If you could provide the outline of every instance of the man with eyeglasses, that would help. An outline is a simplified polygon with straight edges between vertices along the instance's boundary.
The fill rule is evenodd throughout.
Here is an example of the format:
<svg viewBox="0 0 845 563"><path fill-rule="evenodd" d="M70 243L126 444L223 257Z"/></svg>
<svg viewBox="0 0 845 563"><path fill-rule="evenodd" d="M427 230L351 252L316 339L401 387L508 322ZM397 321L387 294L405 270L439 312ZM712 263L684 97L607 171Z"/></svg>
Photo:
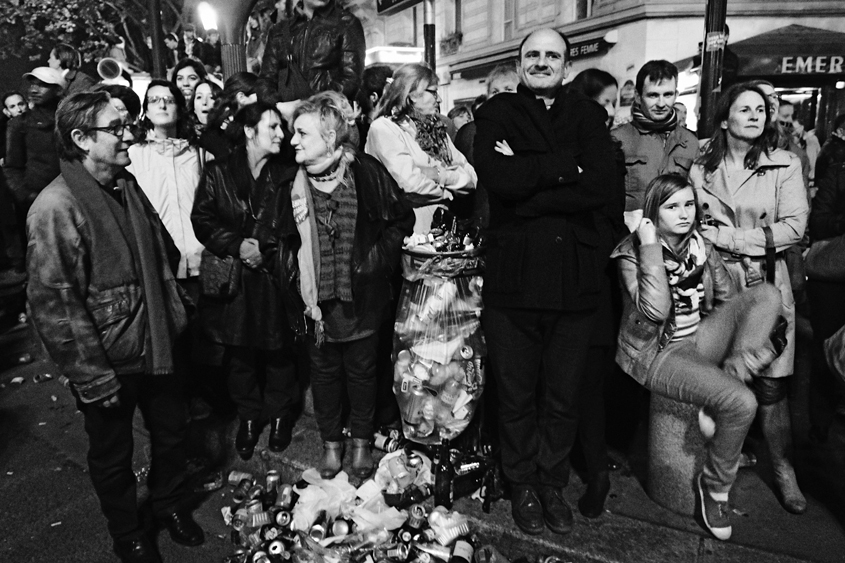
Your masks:
<svg viewBox="0 0 845 563"><path fill-rule="evenodd" d="M520 47L519 84L515 93L501 93L484 103L476 114L475 160L479 177L488 192L490 207L487 262L484 284L485 309L482 321L488 343L489 365L497 385L503 472L512 486L512 515L517 526L528 534L541 534L546 527L559 534L570 533L574 518L561 490L568 484L569 455L578 427L579 391L592 335L599 325L598 305L605 298L601 277L610 252L596 226L594 215L613 200L617 177L614 149L606 125L607 111L587 97L561 88L570 68L568 40L554 29L542 29L529 34ZM596 493L596 505L603 504L606 488Z"/></svg>
<svg viewBox="0 0 845 563"><path fill-rule="evenodd" d="M131 134L105 92L84 92L71 95L59 105L56 116L56 136L61 158L61 174L39 193L27 217L29 283L27 293L33 321L50 357L68 379L89 436L88 469L113 541L113 549L123 562L160 563L161 559L148 536L137 510L136 481L133 469L133 414L139 407L150 434L152 462L148 483L154 516L178 544L198 545L204 541L203 533L184 504L186 459L184 445L186 414L178 373L174 370L173 343L187 323L173 273L181 257L156 212L126 169Z"/></svg>
<svg viewBox="0 0 845 563"><path fill-rule="evenodd" d="M53 140L53 132L56 109L66 86L66 82L61 72L48 67L38 67L23 75L28 83L28 98L33 107L30 111L9 122L6 140L6 155L4 163L5 176L23 217L39 192L59 174L59 160Z"/></svg>

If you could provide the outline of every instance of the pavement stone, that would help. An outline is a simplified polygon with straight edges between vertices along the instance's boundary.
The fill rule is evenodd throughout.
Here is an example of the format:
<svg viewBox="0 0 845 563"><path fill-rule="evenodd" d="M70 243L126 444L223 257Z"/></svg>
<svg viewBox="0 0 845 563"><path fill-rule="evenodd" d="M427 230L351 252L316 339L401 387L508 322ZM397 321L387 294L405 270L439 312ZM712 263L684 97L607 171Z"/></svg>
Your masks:
<svg viewBox="0 0 845 563"><path fill-rule="evenodd" d="M754 470L742 470L731 500L735 506L734 537L729 543L711 539L694 520L673 513L653 503L644 492L643 440L624 457L629 460L621 471L611 473L612 488L603 517L590 521L577 514L574 532L565 537L548 532L538 538L522 534L511 522L509 501L495 502L490 514L484 514L476 500L460 499L454 508L470 516L482 540L496 545L510 559L523 555L554 556L571 563L708 562L746 563L750 562L845 561L844 504L845 426L839 420L828 443L820 446L798 442L797 467L800 481L809 498L809 510L803 517L789 515L780 507L771 488L771 477L762 443L752 435L749 443L762 460ZM41 361L0 371L0 499L3 509L0 557L9 562L116 562L87 472L85 458L87 441L71 395L56 379L34 384L33 375L46 372L57 374L49 362ZM191 425L190 455L205 457L211 468L226 471L235 468L262 474L269 468L280 469L285 482L297 481L302 470L315 465L322 451L314 419L306 413L298 421L291 446L280 455L266 451L266 430L253 458L246 463L236 457L232 445L237 423L208 419ZM230 551L227 532L219 512L231 495L228 488L196 495L195 517L206 531L207 543L194 549L174 544L166 534L160 534L157 543L165 561L185 563L221 561ZM139 417L135 426L136 470L147 464L146 431ZM585 487L575 473L565 495L572 507ZM25 378L22 384L10 383L17 376ZM0 347L5 351L8 344L0 335Z"/></svg>

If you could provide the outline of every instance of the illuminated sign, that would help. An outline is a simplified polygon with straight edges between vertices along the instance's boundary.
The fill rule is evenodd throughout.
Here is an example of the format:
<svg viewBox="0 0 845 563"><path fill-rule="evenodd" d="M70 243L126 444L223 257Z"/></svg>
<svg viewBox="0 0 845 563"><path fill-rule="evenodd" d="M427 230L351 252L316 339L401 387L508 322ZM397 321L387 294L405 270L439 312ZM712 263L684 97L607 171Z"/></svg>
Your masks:
<svg viewBox="0 0 845 563"><path fill-rule="evenodd" d="M841 56L832 56L820 55L818 56L792 56L782 57L780 67L780 73L785 74L842 74L845 63L845 57Z"/></svg>

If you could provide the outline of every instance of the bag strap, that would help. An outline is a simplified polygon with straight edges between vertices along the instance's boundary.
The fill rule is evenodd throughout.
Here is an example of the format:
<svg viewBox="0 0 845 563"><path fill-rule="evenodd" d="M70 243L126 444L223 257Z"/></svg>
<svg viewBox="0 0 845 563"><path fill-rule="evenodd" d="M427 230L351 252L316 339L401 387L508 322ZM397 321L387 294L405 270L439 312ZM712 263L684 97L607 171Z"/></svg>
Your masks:
<svg viewBox="0 0 845 563"><path fill-rule="evenodd" d="M766 250L765 258L766 272L766 281L771 284L775 284L775 247L772 230L770 226L764 226L763 230L766 242L765 246Z"/></svg>

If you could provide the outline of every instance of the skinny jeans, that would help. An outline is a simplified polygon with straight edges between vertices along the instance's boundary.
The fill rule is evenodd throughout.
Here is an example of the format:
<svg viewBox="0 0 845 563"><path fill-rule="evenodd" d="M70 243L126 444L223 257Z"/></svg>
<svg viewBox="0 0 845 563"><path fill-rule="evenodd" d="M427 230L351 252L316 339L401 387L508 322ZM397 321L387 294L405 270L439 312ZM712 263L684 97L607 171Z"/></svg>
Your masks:
<svg viewBox="0 0 845 563"><path fill-rule="evenodd" d="M709 492L728 493L735 480L743 443L757 410L757 402L752 389L733 372L748 373L743 358L745 353L772 347L769 337L782 310L780 293L770 284L761 284L742 292L701 320L694 334L678 342L670 342L653 362L645 381L645 386L651 391L676 400L702 406L715 419L716 433L707 445L707 456L703 469L703 481ZM725 364L738 365L738 370L725 371Z"/></svg>

